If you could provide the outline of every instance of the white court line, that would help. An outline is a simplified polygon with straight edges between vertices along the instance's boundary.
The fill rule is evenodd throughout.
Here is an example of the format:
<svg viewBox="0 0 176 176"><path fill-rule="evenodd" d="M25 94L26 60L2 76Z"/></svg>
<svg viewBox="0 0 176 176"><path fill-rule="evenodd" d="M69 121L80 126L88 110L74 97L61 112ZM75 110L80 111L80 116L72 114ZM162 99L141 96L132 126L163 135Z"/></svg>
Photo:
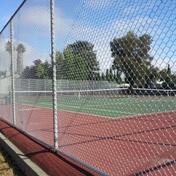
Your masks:
<svg viewBox="0 0 176 176"><path fill-rule="evenodd" d="M68 107L72 107L78 109L80 109L85 110L83 109L87 110L86 109L90 110L103 111L104 111L108 112L106 111L111 112L113 113L114 112L118 112L126 114L135 115L136 113L125 112L121 111L107 110L101 109L87 108L78 106L74 106L62 105L63 106Z"/></svg>
<svg viewBox="0 0 176 176"><path fill-rule="evenodd" d="M19 111L25 111L38 110L43 109L41 108L25 108L23 109L19 109Z"/></svg>
<svg viewBox="0 0 176 176"><path fill-rule="evenodd" d="M151 115L149 116L160 114L167 112L168 113L172 112L176 112L175 110L167 111L154 112L148 113L142 113L144 114L138 113L140 114L134 113L134 115L120 116L112 117L114 116L108 116L95 114L80 112L69 110L58 109L58 111L61 111L74 113L86 115L90 115L100 117L114 119L119 118L123 118L121 119L125 118L132 117L130 118L146 115ZM51 108L49 107L44 107L39 105L35 105L35 107L40 107L37 109L41 108L41 109L45 108L43 109L48 109L53 110L52 106ZM25 105L34 107L34 105L30 104L23 104ZM42 103L40 104L49 105L46 103ZM121 112L119 111L114 111L117 112ZM106 111L105 109L104 111Z"/></svg>
<svg viewBox="0 0 176 176"><path fill-rule="evenodd" d="M115 113L121 113L127 115L137 115L139 114L125 111L121 111L117 110L118 111L111 110L105 109L107 110L102 109L90 108L86 108L82 106L73 106L65 105L61 104L61 106L67 107L70 108L68 107L72 108L85 110L89 110L96 111L94 110L99 111L109 112L112 113L110 112ZM39 108L40 106L41 105L52 105L49 103L38 103ZM88 105L91 106L101 106L99 105ZM120 104L122 103L117 103ZM72 111L75 112L77 111ZM86 113L89 114L91 113ZM95 114L90 114L93 115ZM80 113L79 111L78 113ZM58 105L59 107L59 104Z"/></svg>
<svg viewBox="0 0 176 176"><path fill-rule="evenodd" d="M88 113L80 112L69 110L57 109L59 110L68 112L72 112L81 114L85 114L97 116L101 117L110 118L114 118L116 117L111 117L107 116L94 114L92 113ZM106 113L106 111L114 113L113 112L119 113L118 112L120 113L127 114L134 116L132 115L137 115L139 114L126 112L118 111L106 110L100 109L86 108L81 108L84 109L89 109L94 110L105 111ZM47 108L52 110L54 108L39 106L42 105L51 105L47 103L41 103L37 105L34 106L36 107ZM76 109L80 109L80 106L73 106L63 105L61 106L70 107L75 107ZM25 104L23 105L33 106L35 105L33 105Z"/></svg>

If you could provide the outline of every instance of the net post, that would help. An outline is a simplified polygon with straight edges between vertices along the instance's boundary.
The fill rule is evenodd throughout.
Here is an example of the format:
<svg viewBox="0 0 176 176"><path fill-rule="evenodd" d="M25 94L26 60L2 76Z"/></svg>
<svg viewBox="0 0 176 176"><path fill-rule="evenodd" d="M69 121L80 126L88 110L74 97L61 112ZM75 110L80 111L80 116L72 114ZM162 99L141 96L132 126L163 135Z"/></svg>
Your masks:
<svg viewBox="0 0 176 176"><path fill-rule="evenodd" d="M52 87L53 95L53 123L54 127L53 125L54 131L54 150L57 151L58 149L58 127L57 110L57 99L56 80L57 82L56 77L56 64L55 53L56 55L55 50L55 36L54 19L54 0L50 0L50 14L51 30L51 52L52 68L53 72L52 79L53 83L52 85L53 89Z"/></svg>
<svg viewBox="0 0 176 176"><path fill-rule="evenodd" d="M80 100L81 95L79 90L78 95L78 99Z"/></svg>
<svg viewBox="0 0 176 176"><path fill-rule="evenodd" d="M11 86L12 84L11 88L12 94L11 92L10 98L12 98L12 108L13 122L13 126L16 126L16 119L15 104L15 85L14 78L15 80L14 75L14 55L13 40L13 17L10 21L10 35L11 51L11 69L10 67L11 71Z"/></svg>

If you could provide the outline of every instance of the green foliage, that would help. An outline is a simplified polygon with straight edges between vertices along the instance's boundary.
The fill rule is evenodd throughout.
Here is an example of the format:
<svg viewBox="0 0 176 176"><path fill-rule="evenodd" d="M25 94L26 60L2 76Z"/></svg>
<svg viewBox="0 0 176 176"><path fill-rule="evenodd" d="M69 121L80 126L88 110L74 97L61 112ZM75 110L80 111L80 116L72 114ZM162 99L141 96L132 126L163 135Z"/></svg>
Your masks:
<svg viewBox="0 0 176 176"><path fill-rule="evenodd" d="M152 59L154 58L149 55L150 45L152 41L151 37L147 34L145 34L139 37L132 32L128 32L127 35L124 36L120 38L114 38L110 43L111 50L112 54L112 56L114 59L112 67L117 70L117 71L120 75L122 72L125 76L125 82L130 84L131 88L135 85L139 86L143 86L147 84L147 82L152 81L153 78L154 80L154 77L148 76L147 73L149 73L150 67L155 72L151 64ZM152 73L150 74L154 74L156 73Z"/></svg>
<svg viewBox="0 0 176 176"><path fill-rule="evenodd" d="M160 80L164 81L163 82L162 87L165 89L176 89L176 75L171 73L171 69L169 64L167 68L168 69L162 69L164 70L160 71Z"/></svg>
<svg viewBox="0 0 176 176"><path fill-rule="evenodd" d="M122 81L121 75L117 72L114 74L114 78L115 82L119 84L123 82Z"/></svg>
<svg viewBox="0 0 176 176"><path fill-rule="evenodd" d="M64 74L64 78L74 80L92 80L97 79L99 70L99 64L96 58L96 54L93 49L94 45L86 41L77 41L72 44L69 44L65 49L63 53L64 59L63 58L64 67L64 71L63 68L58 71Z"/></svg>
<svg viewBox="0 0 176 176"><path fill-rule="evenodd" d="M122 80L120 75L114 68L114 71L111 67L110 69L106 69L106 73L105 77L103 72L102 75L103 79L101 80L106 80L110 82L114 82L118 83L118 84L122 82Z"/></svg>
<svg viewBox="0 0 176 176"><path fill-rule="evenodd" d="M159 80L159 68L155 67L151 65L149 68L145 68L145 70L143 72L144 75L141 75L140 78L141 78L140 81L140 85L141 83L140 87L150 88L152 82L156 82L154 81Z"/></svg>
<svg viewBox="0 0 176 176"><path fill-rule="evenodd" d="M105 81L106 77L105 79L105 74L103 72L101 75L101 80L104 81Z"/></svg>
<svg viewBox="0 0 176 176"><path fill-rule="evenodd" d="M46 60L45 62L38 65L37 69L36 76L38 76L38 78L43 79L51 79L52 77L52 68L50 63Z"/></svg>
<svg viewBox="0 0 176 176"><path fill-rule="evenodd" d="M110 69L109 74L109 80L112 82L114 82L114 76L112 70L113 69Z"/></svg>
<svg viewBox="0 0 176 176"><path fill-rule="evenodd" d="M61 52L57 51L56 54L56 71L57 69L56 74L57 79L64 79L68 76L65 75L67 74L66 71L66 67L65 69L66 65L63 54Z"/></svg>
<svg viewBox="0 0 176 176"><path fill-rule="evenodd" d="M18 53L24 53L26 50L23 44L19 44L16 49Z"/></svg>
<svg viewBox="0 0 176 176"><path fill-rule="evenodd" d="M63 71L65 73L66 77L66 79L75 80L82 80L86 79L86 73L87 69L86 67L84 58L82 57L81 56L79 53L74 53L71 49L69 45L64 51L64 60L65 58L64 63L65 67Z"/></svg>
<svg viewBox="0 0 176 176"><path fill-rule="evenodd" d="M110 81L109 74L109 69L106 69L106 76L105 77L107 81Z"/></svg>
<svg viewBox="0 0 176 176"><path fill-rule="evenodd" d="M38 74L42 71L40 71L38 72L38 71L40 67L40 70L43 70L41 68L42 61L39 59L37 60L36 60L32 63L35 64L29 67L30 66L26 66L26 67L23 72L21 76L21 78L30 79L36 79L40 78Z"/></svg>
<svg viewBox="0 0 176 176"><path fill-rule="evenodd" d="M86 41L77 41L76 43L70 44L64 49L63 53L59 52L60 51L56 52L56 67L57 71L56 75L57 79L61 79L80 80L98 80L100 79L99 68L99 64L96 58L96 54L93 49L94 46L90 43ZM46 60L43 64L41 60L35 60L33 63L35 64L29 67L28 65L24 70L22 76L23 78L44 79L51 79L52 77L52 64L51 64L47 61Z"/></svg>
<svg viewBox="0 0 176 176"><path fill-rule="evenodd" d="M96 72L95 79L96 80L98 80L96 81L101 80L101 76L99 72L97 74Z"/></svg>

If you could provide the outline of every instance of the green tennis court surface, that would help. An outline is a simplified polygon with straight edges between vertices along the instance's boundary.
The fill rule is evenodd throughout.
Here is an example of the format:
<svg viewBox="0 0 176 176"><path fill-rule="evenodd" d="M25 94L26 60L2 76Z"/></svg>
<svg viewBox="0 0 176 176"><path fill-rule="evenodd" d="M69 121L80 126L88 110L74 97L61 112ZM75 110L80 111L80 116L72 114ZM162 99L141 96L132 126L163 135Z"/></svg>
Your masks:
<svg viewBox="0 0 176 176"><path fill-rule="evenodd" d="M176 101L175 96L172 100L172 98L167 99L167 98L162 97L162 99L158 98L142 98L138 97L138 98L133 97L121 98L108 98L92 97L66 96L60 97L59 96L57 101L58 105L58 110L62 110L78 112L82 113L93 114L101 116L113 117L130 116L141 114L146 114L160 112L166 112L175 111L176 109ZM24 98L18 98L18 99L17 103L22 104L29 104L34 106L38 106L48 108L52 108L52 99L47 97L28 97Z"/></svg>

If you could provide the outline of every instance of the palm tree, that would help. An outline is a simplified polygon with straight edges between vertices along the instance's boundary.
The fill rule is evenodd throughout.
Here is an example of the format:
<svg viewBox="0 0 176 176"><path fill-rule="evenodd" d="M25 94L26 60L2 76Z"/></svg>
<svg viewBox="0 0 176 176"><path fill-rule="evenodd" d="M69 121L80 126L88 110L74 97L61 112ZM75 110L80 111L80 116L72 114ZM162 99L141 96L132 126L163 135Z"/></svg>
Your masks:
<svg viewBox="0 0 176 176"><path fill-rule="evenodd" d="M5 47L7 52L9 52L10 55L11 53L11 42L9 41L7 42Z"/></svg>
<svg viewBox="0 0 176 176"><path fill-rule="evenodd" d="M22 74L23 70L23 54L26 50L24 46L22 45L24 44L19 44L16 49L17 51L17 72L20 76Z"/></svg>
<svg viewBox="0 0 176 176"><path fill-rule="evenodd" d="M11 50L11 42L9 40L6 44L5 48L6 50L9 54L11 56L12 51ZM10 61L10 65L9 69L10 75L12 72L12 66Z"/></svg>

